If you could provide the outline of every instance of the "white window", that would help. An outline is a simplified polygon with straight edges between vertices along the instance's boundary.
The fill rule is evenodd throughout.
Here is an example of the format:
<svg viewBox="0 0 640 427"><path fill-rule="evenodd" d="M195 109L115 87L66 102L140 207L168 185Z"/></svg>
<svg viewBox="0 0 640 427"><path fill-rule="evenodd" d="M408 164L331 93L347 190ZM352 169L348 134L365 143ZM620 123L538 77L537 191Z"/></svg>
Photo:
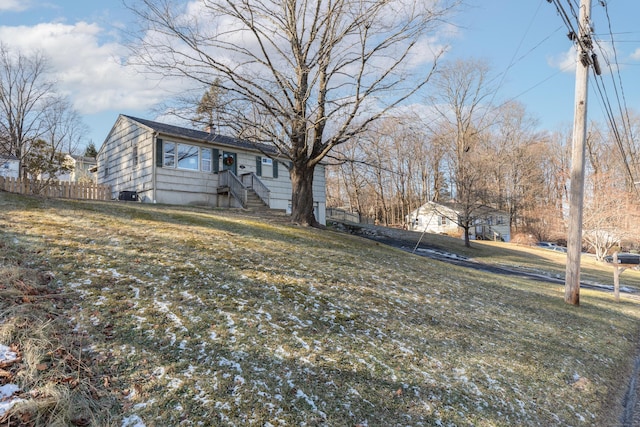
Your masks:
<svg viewBox="0 0 640 427"><path fill-rule="evenodd" d="M212 150L207 148L201 148L201 171L206 172L211 172L212 162Z"/></svg>
<svg viewBox="0 0 640 427"><path fill-rule="evenodd" d="M273 163L272 159L267 157L262 157L262 164L265 165L272 165Z"/></svg>
<svg viewBox="0 0 640 427"><path fill-rule="evenodd" d="M164 159L163 166L168 167L175 167L175 148L176 144L171 142L165 142L163 145L163 149Z"/></svg>
<svg viewBox="0 0 640 427"><path fill-rule="evenodd" d="M138 162L138 149L137 145L134 145L132 151L133 162L133 166L137 166Z"/></svg>
<svg viewBox="0 0 640 427"><path fill-rule="evenodd" d="M197 171L211 172L213 164L213 153L212 149L187 144L171 142L163 142L163 166L169 168L174 168Z"/></svg>

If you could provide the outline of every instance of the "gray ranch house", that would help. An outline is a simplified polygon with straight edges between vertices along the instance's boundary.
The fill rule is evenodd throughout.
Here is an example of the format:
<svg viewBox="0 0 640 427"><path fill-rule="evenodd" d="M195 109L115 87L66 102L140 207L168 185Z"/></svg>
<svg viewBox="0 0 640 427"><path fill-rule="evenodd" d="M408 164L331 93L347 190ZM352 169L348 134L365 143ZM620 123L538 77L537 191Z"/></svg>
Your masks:
<svg viewBox="0 0 640 427"><path fill-rule="evenodd" d="M212 133L171 125L120 114L100 149L97 157L98 183L111 186L113 198L151 203L246 208L266 208L282 210L290 213L292 188L288 170L289 160L278 156L278 152L270 145L258 144ZM319 164L315 169L313 193L316 219L322 224L326 223L325 167Z"/></svg>

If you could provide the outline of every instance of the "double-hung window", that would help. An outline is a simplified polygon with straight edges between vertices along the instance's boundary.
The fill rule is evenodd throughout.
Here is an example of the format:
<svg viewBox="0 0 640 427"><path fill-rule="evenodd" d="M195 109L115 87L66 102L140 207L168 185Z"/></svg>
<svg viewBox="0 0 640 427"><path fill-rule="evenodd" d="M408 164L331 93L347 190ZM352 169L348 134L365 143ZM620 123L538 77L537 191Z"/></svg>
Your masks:
<svg viewBox="0 0 640 427"><path fill-rule="evenodd" d="M166 167L175 167L176 161L175 163L176 144L172 142L164 142L163 147L163 159L164 157L163 166Z"/></svg>
<svg viewBox="0 0 640 427"><path fill-rule="evenodd" d="M212 150L207 148L202 148L200 149L201 159L201 171L206 172L211 172L212 168Z"/></svg>

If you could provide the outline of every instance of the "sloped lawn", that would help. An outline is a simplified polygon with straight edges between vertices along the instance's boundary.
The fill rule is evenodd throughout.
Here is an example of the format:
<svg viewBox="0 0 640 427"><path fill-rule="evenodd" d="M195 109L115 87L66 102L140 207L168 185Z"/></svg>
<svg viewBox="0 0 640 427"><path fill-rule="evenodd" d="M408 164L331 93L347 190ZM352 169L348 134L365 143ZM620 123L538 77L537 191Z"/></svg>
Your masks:
<svg viewBox="0 0 640 427"><path fill-rule="evenodd" d="M28 324L15 325L14 319L40 305L74 340L58 338L63 352L49 351L11 365L9 379L20 387L23 400L3 416L38 424L57 409L38 415L32 403L47 398L47 380L80 395L66 400L65 414L56 416L71 424L129 426L225 425L288 426L463 426L616 425L640 333L639 302L626 296L617 304L609 293L583 290L579 309L563 303L563 289L555 285L471 271L413 255L346 234L295 227L279 216L264 218L236 211L131 204L48 201L0 193L0 273L20 269L54 279L33 286L52 298L3 299L3 343L26 355ZM81 368L59 362L69 352ZM2 286L16 296L15 280L6 280ZM67 384L51 373L69 371Z"/></svg>

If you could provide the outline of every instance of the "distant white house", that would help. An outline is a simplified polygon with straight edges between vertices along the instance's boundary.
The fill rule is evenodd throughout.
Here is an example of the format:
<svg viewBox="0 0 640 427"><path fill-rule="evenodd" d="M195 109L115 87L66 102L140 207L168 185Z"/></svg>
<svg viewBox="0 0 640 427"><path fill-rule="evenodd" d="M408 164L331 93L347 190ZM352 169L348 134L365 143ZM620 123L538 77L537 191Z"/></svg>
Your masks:
<svg viewBox="0 0 640 427"><path fill-rule="evenodd" d="M97 176L95 172L97 164L96 158L76 155L69 155L68 153L65 157L65 162L71 166L71 171L60 174L57 178L57 180L67 182L72 182L97 183Z"/></svg>
<svg viewBox="0 0 640 427"><path fill-rule="evenodd" d="M8 178L19 178L19 159L12 155L10 156L0 156L0 176Z"/></svg>
<svg viewBox="0 0 640 427"><path fill-rule="evenodd" d="M261 207L289 211L291 207L292 186L289 174L289 160L280 156L273 146L253 143L235 138L128 116L120 115L99 150L97 158L98 183L111 186L113 198L134 199L144 202L225 207ZM313 184L313 193L315 216L319 223L326 224L326 190L324 165L318 165L315 169Z"/></svg>
<svg viewBox="0 0 640 427"><path fill-rule="evenodd" d="M406 219L408 230L424 232L454 235L462 235L462 229L459 225L461 210L454 204L429 202L410 212ZM469 231L471 239L510 241L510 233L509 218L507 213L487 206L480 206L473 211L474 224Z"/></svg>

